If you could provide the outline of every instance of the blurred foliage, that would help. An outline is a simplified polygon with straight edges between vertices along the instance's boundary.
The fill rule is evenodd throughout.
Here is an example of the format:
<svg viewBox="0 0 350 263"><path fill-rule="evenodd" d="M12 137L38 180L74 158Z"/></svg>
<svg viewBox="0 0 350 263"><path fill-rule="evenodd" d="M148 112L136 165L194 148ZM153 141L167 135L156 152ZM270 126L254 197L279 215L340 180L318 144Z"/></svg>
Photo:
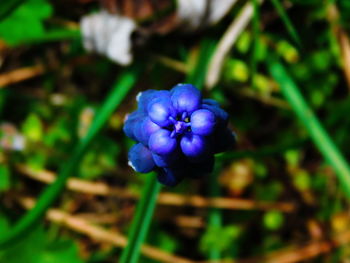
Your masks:
<svg viewBox="0 0 350 263"><path fill-rule="evenodd" d="M0 262L29 263L53 263L66 262L79 263L83 262L79 256L77 246L73 241L61 239L56 240L52 240L42 227L38 227L28 235L24 237L15 245L5 251L0 251ZM0 215L0 229L1 233L6 233L10 228L10 224L6 216Z"/></svg>
<svg viewBox="0 0 350 263"><path fill-rule="evenodd" d="M11 14L1 21L0 26L0 34L3 40L10 45L20 44L18 43L24 42L28 39L43 37L45 33L45 28L43 22L44 19L48 18L52 15L53 11L51 4L45 0L28 0L13 10Z"/></svg>
<svg viewBox="0 0 350 263"><path fill-rule="evenodd" d="M158 205L146 242L160 250L194 260L207 260L214 252L224 259L258 258L287 247L297 248L315 240L327 240L349 230L348 202L333 171L312 142L303 123L298 120L281 92L281 88L271 76L266 65L271 57L279 57L293 80L300 89L306 100L343 154L349 160L350 99L346 68L349 58L345 56L339 36L339 29L348 39L350 34L350 1L291 0L287 1L266 1L259 9L258 31L251 24L241 33L234 46L225 59L219 82L211 91L204 89L205 96L216 99L230 115L230 125L239 137L235 152L222 155L224 161L214 180L220 197L229 198L234 205L236 200L246 200L254 208L220 209L215 223L210 218L214 210L186 205L178 206ZM26 0L0 3L0 82L9 79L8 74L18 69L43 66L44 71L24 81L10 81L0 86L0 236L5 235L26 211L18 202L24 197L37 198L44 187L44 183L29 178L19 167L24 166L38 173L45 171L57 176L63 164L69 161L75 148L83 139L116 78L125 71L106 58L85 52L75 31L82 16L98 9L97 1L68 1ZM187 78L201 86L204 80L197 77L203 73L217 42L221 39L231 21L235 19L245 1L239 1L227 17L212 28L186 35L175 32L162 36L149 36L147 45L136 47L133 59L145 67L135 86L112 116L100 134L94 139L90 148L77 165L74 176L84 182L98 182L118 189L112 196L101 196L69 190L61 192L55 207L67 213L85 219L88 224L101 226L109 232L128 233L137 201L123 192L141 194L147 175L137 175L127 166L127 151L133 143L123 135L122 126L125 115L134 110L136 93L150 88L167 89ZM59 226L49 220L43 220L12 247L0 250L0 263L113 262L121 256L121 250L108 242L90 238L67 226ZM212 181L204 178L197 181L188 180L174 189L166 188L162 190L184 196L197 195L209 198ZM346 262L350 252L348 244L327 253L323 256L308 259L304 262ZM296 206L290 213L274 208L259 208L258 202L279 205L282 201ZM329 17L329 7L336 7L338 17ZM144 255L139 262L158 262ZM282 13L276 10L276 2L284 8ZM295 42L294 30L300 39L300 46ZM255 71L252 62L256 63Z"/></svg>

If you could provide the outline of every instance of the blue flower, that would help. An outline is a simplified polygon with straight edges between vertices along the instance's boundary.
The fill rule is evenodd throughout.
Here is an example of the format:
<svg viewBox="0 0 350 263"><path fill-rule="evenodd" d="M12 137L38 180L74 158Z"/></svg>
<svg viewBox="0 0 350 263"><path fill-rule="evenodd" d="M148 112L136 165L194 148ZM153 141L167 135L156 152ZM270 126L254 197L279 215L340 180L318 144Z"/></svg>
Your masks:
<svg viewBox="0 0 350 263"><path fill-rule="evenodd" d="M142 173L157 171L159 183L169 186L174 186L186 177L193 178L200 178L212 171L214 164L214 154L225 151L232 147L235 142L235 135L227 128L228 122L228 115L214 99L203 99L199 90L191 84L178 84L169 91L165 90L148 90L137 95L138 106L137 110L127 116L124 126L124 131L126 135L137 142L130 150L128 156L130 166L136 171Z"/></svg>

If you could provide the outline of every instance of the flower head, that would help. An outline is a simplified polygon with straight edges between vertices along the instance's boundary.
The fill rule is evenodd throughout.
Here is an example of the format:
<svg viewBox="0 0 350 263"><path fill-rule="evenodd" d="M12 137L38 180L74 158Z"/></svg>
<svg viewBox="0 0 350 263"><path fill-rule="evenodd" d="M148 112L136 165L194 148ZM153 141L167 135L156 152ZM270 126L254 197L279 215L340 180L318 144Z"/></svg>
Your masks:
<svg viewBox="0 0 350 263"><path fill-rule="evenodd" d="M235 141L235 136L227 127L228 115L219 105L216 101L209 99L203 99L199 90L191 84L178 84L169 91L165 90L150 90L140 93L137 97L138 109L126 117L124 128L126 135L137 142L130 150L128 156L130 165L136 172L145 173L155 170L158 172L158 181L168 186L174 186L186 177L200 177L212 171L214 163L214 154L224 151L232 147Z"/></svg>

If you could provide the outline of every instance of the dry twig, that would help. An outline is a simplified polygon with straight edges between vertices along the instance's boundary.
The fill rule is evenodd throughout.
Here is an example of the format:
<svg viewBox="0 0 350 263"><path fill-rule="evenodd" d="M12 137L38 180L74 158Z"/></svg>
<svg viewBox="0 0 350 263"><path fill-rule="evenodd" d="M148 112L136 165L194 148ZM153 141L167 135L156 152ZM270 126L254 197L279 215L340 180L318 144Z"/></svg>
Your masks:
<svg viewBox="0 0 350 263"><path fill-rule="evenodd" d="M191 206L203 208L213 207L222 209L261 210L276 210L284 212L293 212L296 208L293 203L283 202L277 202L273 203L235 198L224 198L220 197L216 198L206 198L195 195L187 196L171 193L163 193L165 192L159 194L158 204L162 205L183 206ZM101 182L91 182L75 178L70 178L67 183L67 188L74 191L90 194L105 196L116 196L120 198L138 199L139 195L132 193L127 190L115 187L109 187L108 185ZM56 176L53 172L47 171L36 171L27 166L20 165L16 168L23 174L33 179L46 183L51 183L55 181Z"/></svg>
<svg viewBox="0 0 350 263"><path fill-rule="evenodd" d="M71 229L79 233L86 235L92 239L98 242L103 242L110 243L118 247L125 247L128 241L126 237L118 232L107 230L99 226L94 225L83 219L79 217L71 215L65 212L58 209L49 209L46 215L47 219L57 224L62 225ZM146 256L153 259L157 260L161 262L172 262L185 263L193 263L193 261L165 252L155 247L147 245L143 245L141 249L142 253ZM35 200L31 198L21 198L20 203L27 209L31 209L35 204Z"/></svg>
<svg viewBox="0 0 350 263"><path fill-rule="evenodd" d="M6 73L0 74L0 88L29 79L42 75L45 71L44 67L41 65L36 65L34 66L21 68Z"/></svg>
<svg viewBox="0 0 350 263"><path fill-rule="evenodd" d="M350 231L346 231L335 235L331 240L318 240L307 243L309 244L294 246L288 249L284 249L267 254L252 258L239 260L217 260L216 263L258 263L262 262L269 263L295 263L311 259L329 252L338 247L346 244L350 242ZM69 228L79 233L86 235L99 242L107 242L119 247L125 247L127 243L127 238L118 232L111 232L99 226L96 226L81 218L67 213L57 209L50 209L47 213L47 218L51 221ZM193 263L197 262L167 253L149 245L142 245L142 252L145 256L164 262ZM31 198L21 198L20 203L27 209L33 208L35 200ZM200 261L199 263L210 263L206 261Z"/></svg>

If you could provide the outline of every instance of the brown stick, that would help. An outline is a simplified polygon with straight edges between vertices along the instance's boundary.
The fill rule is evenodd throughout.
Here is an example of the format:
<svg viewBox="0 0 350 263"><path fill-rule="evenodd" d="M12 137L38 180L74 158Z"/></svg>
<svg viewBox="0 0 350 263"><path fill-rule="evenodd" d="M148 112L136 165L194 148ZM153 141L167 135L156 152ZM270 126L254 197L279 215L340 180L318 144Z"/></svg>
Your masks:
<svg viewBox="0 0 350 263"><path fill-rule="evenodd" d="M20 82L37 76L42 75L45 71L44 67L41 65L36 65L34 66L21 68L6 73L0 74L0 88L4 87L8 85Z"/></svg>
<svg viewBox="0 0 350 263"><path fill-rule="evenodd" d="M283 202L275 202L275 203L242 199L236 198L225 198L221 197L215 198L207 198L196 195L187 196L171 193L163 193L165 192L159 194L158 200L158 204L162 205L181 206L191 206L203 208L213 207L221 209L244 210L276 210L289 213L295 211L296 207L293 203ZM138 199L139 195L130 192L124 189L113 187L109 187L107 184L99 182L91 182L75 178L70 178L67 183L67 188L74 191L90 194L105 196L114 196L132 199ZM27 166L21 165L16 166L20 172L29 177L35 180L49 184L55 181L56 175L52 172L43 170L41 171L36 171Z"/></svg>
<svg viewBox="0 0 350 263"><path fill-rule="evenodd" d="M71 215L65 212L58 209L49 209L46 214L47 219L55 223L62 225L71 229L79 233L86 235L92 239L98 242L105 242L110 243L118 247L125 247L128 241L126 237L118 232L107 230L99 226L94 225L83 219L79 217ZM182 257L167 253L155 247L148 245L142 245L141 251L144 255L150 258L157 260L161 262L167 262L171 263L175 262L182 263L193 263L193 261L187 259ZM27 209L31 209L35 204L35 200L31 198L21 198L20 201L21 205Z"/></svg>
<svg viewBox="0 0 350 263"><path fill-rule="evenodd" d="M312 241L304 245L294 246L288 249L284 249L256 257L247 259L235 260L231 260L201 261L196 263L258 263L262 262L267 263L295 263L311 259L331 251L335 248L346 244L350 242L350 231L347 231L334 236L331 240ZM51 221L58 224L63 225L75 231L86 235L99 242L107 242L119 247L125 247L127 243L127 238L120 233L108 231L101 227L93 225L81 218L77 217L57 209L50 209L47 213L47 218ZM149 245L143 245L141 250L144 255L151 258L165 262L193 263L197 262L191 260L167 253ZM27 209L33 208L35 200L31 198L21 198L20 203Z"/></svg>

